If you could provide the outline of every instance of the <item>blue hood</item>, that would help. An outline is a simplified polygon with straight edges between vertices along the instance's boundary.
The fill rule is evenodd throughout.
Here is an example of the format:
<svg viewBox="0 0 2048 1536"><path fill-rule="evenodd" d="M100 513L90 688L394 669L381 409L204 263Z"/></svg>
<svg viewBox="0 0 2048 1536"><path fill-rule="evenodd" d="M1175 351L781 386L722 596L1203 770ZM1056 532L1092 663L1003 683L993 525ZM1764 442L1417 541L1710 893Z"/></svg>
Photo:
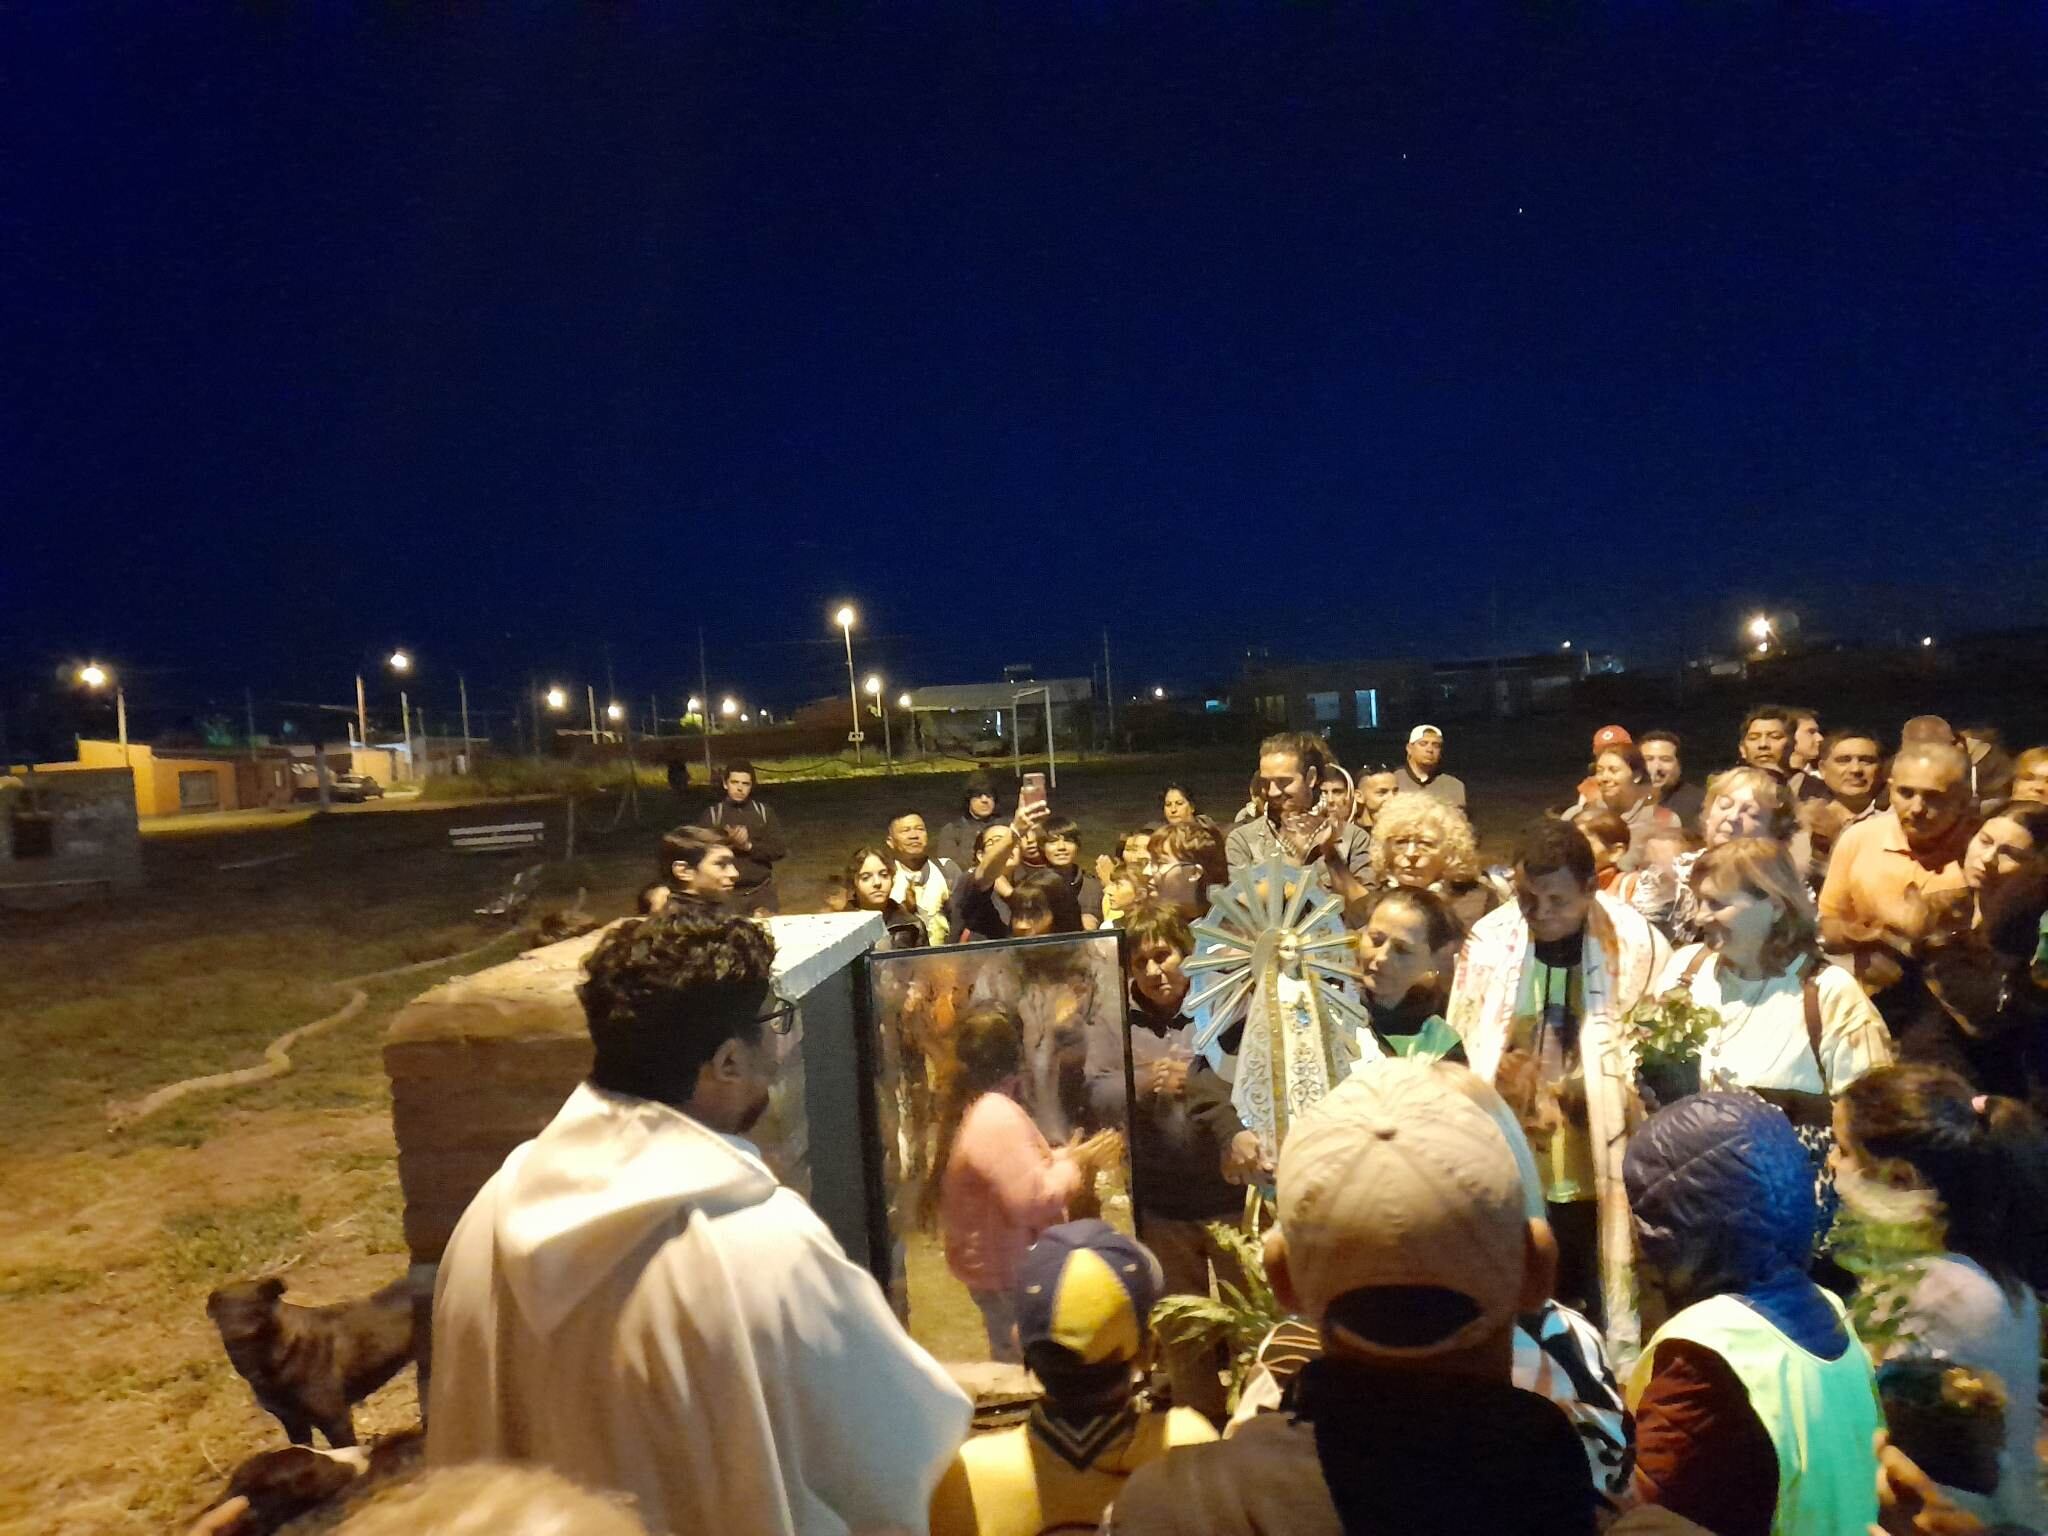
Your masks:
<svg viewBox="0 0 2048 1536"><path fill-rule="evenodd" d="M1686 1098L1655 1114L1634 1136L1624 1162L1624 1180L1644 1259L1659 1272L1672 1301L1689 1304L1728 1292L1756 1295L1803 1278L1812 1254L1819 1217L1813 1167L1786 1117L1777 1108L1747 1094L1707 1093Z"/></svg>

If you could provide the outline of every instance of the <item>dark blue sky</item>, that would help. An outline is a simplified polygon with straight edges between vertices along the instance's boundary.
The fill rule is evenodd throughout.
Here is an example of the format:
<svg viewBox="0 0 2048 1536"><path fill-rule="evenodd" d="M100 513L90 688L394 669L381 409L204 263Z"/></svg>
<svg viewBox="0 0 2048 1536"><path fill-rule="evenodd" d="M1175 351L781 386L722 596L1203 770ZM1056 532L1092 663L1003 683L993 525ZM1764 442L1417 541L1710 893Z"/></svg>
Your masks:
<svg viewBox="0 0 2048 1536"><path fill-rule="evenodd" d="M722 5L431 6L15 6L0 26L2 342L0 621L16 675L95 651L171 698L345 696L358 658L400 640L421 652L431 693L593 672L608 639L624 693L694 681L696 623L712 632L714 685L788 703L830 689L841 660L826 610L849 594L883 637L863 648L909 682L965 681L1016 659L1081 672L1107 622L1125 682L1212 676L1248 641L1295 653L1477 652L1489 646L1548 647L1567 636L1641 657L1671 647L1683 616L1698 647L1758 601L1842 631L2038 620L2048 568L2048 13L2038 6L1768 5Z"/></svg>

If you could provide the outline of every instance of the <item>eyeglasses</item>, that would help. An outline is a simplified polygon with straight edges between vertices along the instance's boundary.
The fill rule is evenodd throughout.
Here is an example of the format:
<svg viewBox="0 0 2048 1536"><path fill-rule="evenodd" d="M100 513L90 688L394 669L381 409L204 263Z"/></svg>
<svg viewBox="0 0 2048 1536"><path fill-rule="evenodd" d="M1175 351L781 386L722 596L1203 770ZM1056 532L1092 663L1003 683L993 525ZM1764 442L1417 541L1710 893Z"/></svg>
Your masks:
<svg viewBox="0 0 2048 1536"><path fill-rule="evenodd" d="M797 1005L793 1003L782 1003L757 1017L757 1022L774 1035L787 1036L793 1031L797 1013Z"/></svg>
<svg viewBox="0 0 2048 1536"><path fill-rule="evenodd" d="M1391 850L1411 852L1433 852L1440 849L1442 843L1437 838L1421 835L1403 835L1387 839L1387 845Z"/></svg>

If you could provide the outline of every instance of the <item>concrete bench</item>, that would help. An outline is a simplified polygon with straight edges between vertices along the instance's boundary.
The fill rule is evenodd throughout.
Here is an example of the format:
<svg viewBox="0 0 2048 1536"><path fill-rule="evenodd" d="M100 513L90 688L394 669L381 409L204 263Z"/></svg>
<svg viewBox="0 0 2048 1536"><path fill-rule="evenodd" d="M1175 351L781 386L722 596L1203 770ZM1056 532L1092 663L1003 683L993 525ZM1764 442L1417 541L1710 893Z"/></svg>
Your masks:
<svg viewBox="0 0 2048 1536"><path fill-rule="evenodd" d="M487 826L449 829L450 846L457 852L495 852L542 846L546 838L543 822L534 821Z"/></svg>

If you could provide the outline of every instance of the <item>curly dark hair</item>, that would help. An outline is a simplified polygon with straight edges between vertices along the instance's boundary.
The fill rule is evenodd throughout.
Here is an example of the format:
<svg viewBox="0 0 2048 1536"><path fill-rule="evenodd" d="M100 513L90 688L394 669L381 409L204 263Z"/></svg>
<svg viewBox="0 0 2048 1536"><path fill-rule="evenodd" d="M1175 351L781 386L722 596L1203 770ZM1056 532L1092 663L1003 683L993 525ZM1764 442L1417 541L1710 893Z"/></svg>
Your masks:
<svg viewBox="0 0 2048 1536"><path fill-rule="evenodd" d="M596 1052L590 1082L605 1090L681 1105L693 1095L700 1070L729 1038L758 1040L775 957L775 944L764 927L746 918L707 915L690 904L672 904L661 912L626 920L609 931L588 957L578 994Z"/></svg>

